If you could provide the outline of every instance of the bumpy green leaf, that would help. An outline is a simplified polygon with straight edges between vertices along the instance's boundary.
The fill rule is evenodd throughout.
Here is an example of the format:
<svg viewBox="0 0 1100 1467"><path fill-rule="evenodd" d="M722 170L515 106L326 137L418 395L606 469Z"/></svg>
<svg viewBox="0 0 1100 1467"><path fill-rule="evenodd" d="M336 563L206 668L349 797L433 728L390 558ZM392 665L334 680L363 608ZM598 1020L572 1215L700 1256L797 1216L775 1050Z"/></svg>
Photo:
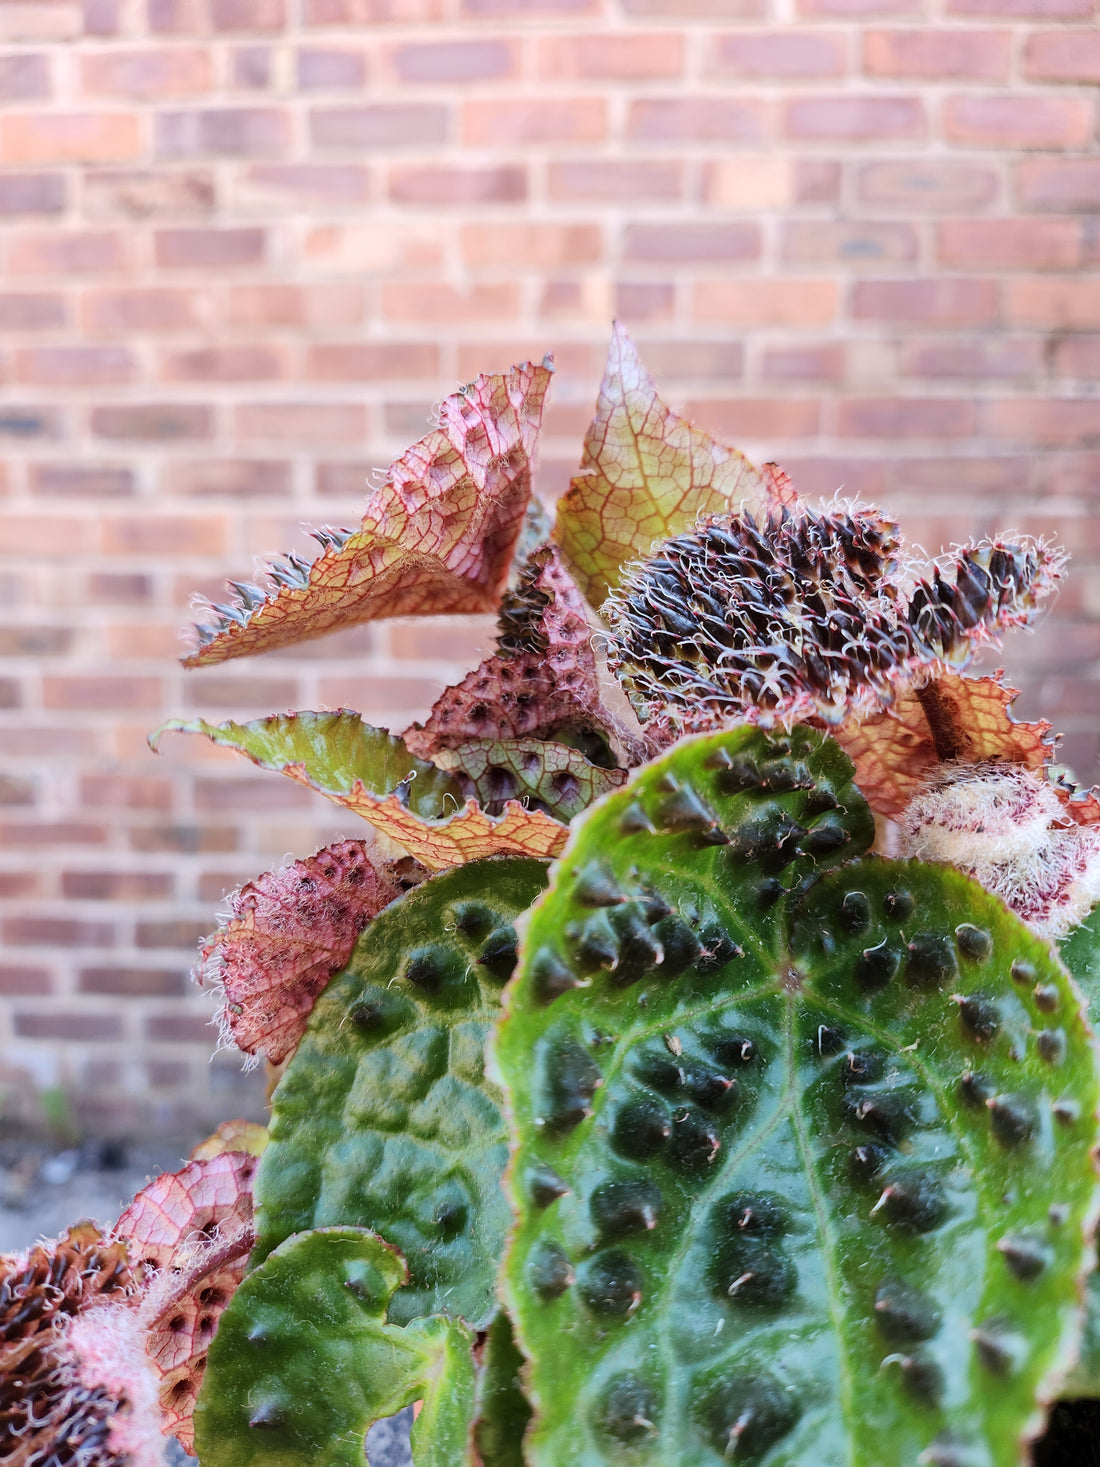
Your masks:
<svg viewBox="0 0 1100 1467"><path fill-rule="evenodd" d="M579 750L559 742L534 739L472 740L455 749L439 749L434 757L440 768L468 777L483 807L492 807L508 799L519 798L542 809L558 820L568 821L609 790L620 787L628 777L624 770L592 764Z"/></svg>
<svg viewBox="0 0 1100 1467"><path fill-rule="evenodd" d="M477 1379L474 1437L480 1467L524 1467L522 1441L531 1413L522 1388L523 1358L516 1346L510 1320L502 1310L493 1318L485 1337Z"/></svg>
<svg viewBox="0 0 1100 1467"><path fill-rule="evenodd" d="M331 1228L292 1236L242 1282L225 1312L209 1352L205 1380L194 1417L197 1452L206 1467L363 1467L365 1433L372 1423L423 1397L419 1436L429 1438L430 1450L418 1450L416 1467L450 1467L463 1460L474 1393L471 1332L459 1321L441 1317L419 1320L404 1329L386 1323L387 1304L408 1275L399 1253L372 1233L359 1228Z"/></svg>
<svg viewBox="0 0 1100 1467"><path fill-rule="evenodd" d="M1098 904L1083 922L1064 938L1059 945L1061 959L1080 985L1090 1005L1090 1016L1094 1025L1100 1024L1100 906Z"/></svg>
<svg viewBox="0 0 1100 1467"><path fill-rule="evenodd" d="M431 879L396 901L375 919L344 973L333 979L313 1009L309 1025L273 1097L270 1137L256 1183L258 1260L294 1232L326 1225L366 1225L403 1250L412 1280L397 1296L390 1314L396 1322L444 1311L482 1327L493 1313L496 1274L511 1213L500 1185L508 1149L499 1093L484 1075L484 1044L516 959L514 921L545 885L546 867L534 860L509 858L472 863Z"/></svg>
<svg viewBox="0 0 1100 1467"><path fill-rule="evenodd" d="M1010 1467L1041 1420L1037 1406L1072 1347L1097 1191L1092 1152L1099 1085L1077 992L1047 946L975 883L950 868L853 856L867 839L867 814L840 751L800 729L782 742L742 729L685 743L582 818L528 922L521 970L509 991L496 1054L507 1087L516 1154L509 1176L518 1221L505 1270L535 1416L525 1448L531 1465L705 1467L732 1460L776 1467Z"/></svg>

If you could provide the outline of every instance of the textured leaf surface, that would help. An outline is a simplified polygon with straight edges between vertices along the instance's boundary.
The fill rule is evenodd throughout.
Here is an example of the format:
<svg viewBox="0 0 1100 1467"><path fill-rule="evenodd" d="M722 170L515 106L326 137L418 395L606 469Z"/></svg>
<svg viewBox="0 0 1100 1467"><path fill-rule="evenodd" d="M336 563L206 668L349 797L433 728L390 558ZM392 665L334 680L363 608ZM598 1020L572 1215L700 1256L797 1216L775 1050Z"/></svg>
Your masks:
<svg viewBox="0 0 1100 1467"><path fill-rule="evenodd" d="M494 1317L486 1333L478 1368L475 1408L474 1442L479 1467L524 1467L522 1442L531 1414L522 1386L523 1357L516 1346L510 1321L501 1310Z"/></svg>
<svg viewBox="0 0 1100 1467"><path fill-rule="evenodd" d="M754 512L766 503L764 477L745 457L677 416L662 402L625 329L616 323L594 418L585 439L581 468L558 507L555 534L588 600L597 607L618 583L623 565L649 554L654 542L690 528L701 515L736 509L744 500Z"/></svg>
<svg viewBox="0 0 1100 1467"><path fill-rule="evenodd" d="M985 760L1017 764L1033 770L1046 766L1051 756L1049 722L1013 722L1009 711L1018 691L1004 684L1001 671L991 677L969 678L948 670L918 691L911 690L899 696L890 708L862 722L846 723L834 735L856 766L856 784L874 811L894 819L919 789L930 771L944 759L974 762Z"/></svg>
<svg viewBox="0 0 1100 1467"><path fill-rule="evenodd" d="M230 896L228 921L202 945L201 981L219 986L226 998L219 1021L238 1049L248 1054L264 1054L272 1064L281 1063L297 1045L316 998L334 974L346 966L357 939L373 917L400 893L398 882L372 864L362 841L346 841L327 847L312 856L266 873Z"/></svg>
<svg viewBox="0 0 1100 1467"><path fill-rule="evenodd" d="M502 859L466 866L433 878L401 898L375 920L345 973L334 979L316 1004L309 1026L274 1095L270 1141L260 1165L257 1189L258 1258L292 1234L312 1227L345 1224L371 1227L404 1252L412 1280L396 1297L391 1315L398 1322L444 1310L482 1326L492 1313L497 1268L510 1213L499 1182L508 1149L497 1090L484 1075L483 1049L488 1030L499 1012L499 992L515 964L514 922L545 883L545 866L531 860Z"/></svg>
<svg viewBox="0 0 1100 1467"><path fill-rule="evenodd" d="M490 809L511 798L519 799L529 808L540 809L557 820L567 822L608 791L622 786L628 776L626 771L593 764L580 751L560 743L535 739L474 740L456 749L441 749L433 756L441 768L469 779L482 806Z"/></svg>
<svg viewBox="0 0 1100 1467"><path fill-rule="evenodd" d="M518 1150L508 1176L519 1220L507 1263L507 1290L536 1412L526 1449L533 1466L618 1464L891 1467L1014 1467L1040 1419L1035 1403L1069 1355L1098 1192L1092 1157L1099 1084L1077 993L1048 948L976 884L950 869L854 856L867 840L869 814L836 747L795 729L791 747L744 729L683 744L583 817L529 921L497 1046Z"/></svg>
<svg viewBox="0 0 1100 1467"><path fill-rule="evenodd" d="M508 374L478 377L468 388L445 399L439 410L439 427L406 451L368 500L359 531L319 534L324 550L311 567L291 557L285 566L272 567L273 594L252 586L240 586L237 604L213 608L214 624L197 628L201 646L184 661L187 666L205 665L289 645L352 624L383 617L494 611L504 586L530 493L532 461L552 369L548 363L516 367Z"/></svg>
<svg viewBox="0 0 1100 1467"><path fill-rule="evenodd" d="M1060 955L1064 963L1079 984L1090 1006L1090 1018L1095 1026L1100 1025L1100 905L1091 912L1088 918L1063 939L1059 946Z"/></svg>
<svg viewBox="0 0 1100 1467"><path fill-rule="evenodd" d="M417 1456L418 1467L441 1467L461 1461L474 1394L469 1332L457 1321L439 1318L417 1321L404 1330L385 1323L388 1301L407 1275L399 1253L374 1235L359 1228L331 1228L292 1236L245 1280L226 1313L210 1354L210 1368L195 1418L198 1453L206 1467L363 1467L365 1433L371 1424L422 1397L433 1449Z"/></svg>

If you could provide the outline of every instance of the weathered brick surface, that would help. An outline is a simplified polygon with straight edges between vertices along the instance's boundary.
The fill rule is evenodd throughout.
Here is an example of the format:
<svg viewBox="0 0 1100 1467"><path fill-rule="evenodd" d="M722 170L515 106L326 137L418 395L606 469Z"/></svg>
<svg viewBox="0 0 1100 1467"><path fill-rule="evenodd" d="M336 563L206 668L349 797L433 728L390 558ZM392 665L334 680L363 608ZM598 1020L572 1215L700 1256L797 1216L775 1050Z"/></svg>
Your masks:
<svg viewBox="0 0 1100 1467"><path fill-rule="evenodd" d="M209 1002L186 982L195 944L226 890L295 852L359 832L353 820L297 786L179 737L166 737L159 762L145 747L146 731L170 714L248 717L285 707L359 706L368 718L400 729L488 644L486 620L372 625L255 662L184 675L173 660L192 591L219 595L225 575L250 576L255 554L308 547L301 522L353 523L370 474L424 430L433 401L473 375L552 348L559 364L542 456L541 490L552 497L574 472L612 314L623 317L674 403L754 455L783 461L808 493L882 499L928 549L1001 523L1066 541L1075 567L1049 623L1005 652L1026 713L1051 717L1082 776L1100 775L1100 534L1095 509L1100 478L1100 33L1090 0L426 0L17 0L0 6L0 779L0 1070L6 1087L68 1086L89 1126L179 1128L257 1103L261 1082L210 1064Z"/></svg>

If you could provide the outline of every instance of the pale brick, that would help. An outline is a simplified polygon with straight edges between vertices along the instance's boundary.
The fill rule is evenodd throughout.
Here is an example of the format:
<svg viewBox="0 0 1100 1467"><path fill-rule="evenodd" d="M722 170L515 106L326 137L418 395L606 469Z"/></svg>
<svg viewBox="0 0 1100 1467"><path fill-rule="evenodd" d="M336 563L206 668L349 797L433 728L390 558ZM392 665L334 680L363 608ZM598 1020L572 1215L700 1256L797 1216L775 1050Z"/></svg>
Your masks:
<svg viewBox="0 0 1100 1467"><path fill-rule="evenodd" d="M142 147L142 119L134 112L40 112L36 113L8 113L0 118L0 162L17 165L60 163L101 163L126 161L137 157Z"/></svg>

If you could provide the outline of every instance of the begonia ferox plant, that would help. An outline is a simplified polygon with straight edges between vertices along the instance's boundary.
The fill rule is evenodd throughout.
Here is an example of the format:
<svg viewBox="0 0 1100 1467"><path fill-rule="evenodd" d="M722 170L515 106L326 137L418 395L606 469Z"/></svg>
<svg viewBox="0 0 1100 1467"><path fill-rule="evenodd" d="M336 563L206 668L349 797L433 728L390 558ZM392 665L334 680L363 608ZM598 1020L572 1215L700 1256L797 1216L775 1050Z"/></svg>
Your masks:
<svg viewBox="0 0 1100 1467"><path fill-rule="evenodd" d="M479 378L441 404L437 425L371 490L358 528L320 530L313 563L292 555L203 614L190 667L263 652L373 618L495 612L496 650L399 738L347 710L291 712L244 724L173 721L161 730L198 734L322 793L372 829L261 876L238 892L203 951L199 978L219 991L223 1040L274 1067L269 1128L228 1121L179 1172L153 1180L108 1231L86 1223L5 1263L0 1314L0 1462L57 1467L146 1467L170 1432L207 1467L359 1467L370 1424L419 1402L410 1449L419 1467L1008 1467L1029 1461L1055 1400L1100 1395L1100 1301L1092 1316L1100 1072L1087 1004L1099 984L1100 802L1057 774L1049 725L1010 719L1011 688L966 668L985 645L1034 620L1063 576L1064 553L1023 536L981 540L923 564L880 511L844 502L813 508L774 464L760 469L669 411L618 327L580 467L552 522L531 491L550 360Z"/></svg>

